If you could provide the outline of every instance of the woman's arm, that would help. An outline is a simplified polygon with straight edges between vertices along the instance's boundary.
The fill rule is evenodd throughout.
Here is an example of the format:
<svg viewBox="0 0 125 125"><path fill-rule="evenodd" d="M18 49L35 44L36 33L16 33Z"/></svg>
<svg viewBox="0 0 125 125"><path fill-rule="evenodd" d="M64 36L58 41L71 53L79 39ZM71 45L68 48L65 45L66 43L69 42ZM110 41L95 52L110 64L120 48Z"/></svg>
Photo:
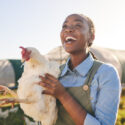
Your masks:
<svg viewBox="0 0 125 125"><path fill-rule="evenodd" d="M92 82L91 91L91 97L95 99L91 101L94 104L93 109L94 109L95 117L94 117L88 113L87 112L86 118L84 122L85 125L115 125L115 123L117 115L118 108L120 100L121 86L118 75L116 71L113 67L106 64L103 64L99 69L94 78ZM96 91L97 91L97 93L93 92Z"/></svg>

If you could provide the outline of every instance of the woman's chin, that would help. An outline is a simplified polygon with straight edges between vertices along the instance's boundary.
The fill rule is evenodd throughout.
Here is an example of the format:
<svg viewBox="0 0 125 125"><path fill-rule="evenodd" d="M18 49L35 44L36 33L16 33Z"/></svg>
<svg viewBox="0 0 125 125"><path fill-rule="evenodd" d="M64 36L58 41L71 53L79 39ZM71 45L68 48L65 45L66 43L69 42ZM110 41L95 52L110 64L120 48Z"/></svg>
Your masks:
<svg viewBox="0 0 125 125"><path fill-rule="evenodd" d="M74 54L78 52L79 50L79 49L75 47L77 46L70 45L63 45L63 47L67 53L72 54Z"/></svg>
<svg viewBox="0 0 125 125"><path fill-rule="evenodd" d="M65 51L70 54L74 54L75 52L75 50L67 48L66 47Z"/></svg>

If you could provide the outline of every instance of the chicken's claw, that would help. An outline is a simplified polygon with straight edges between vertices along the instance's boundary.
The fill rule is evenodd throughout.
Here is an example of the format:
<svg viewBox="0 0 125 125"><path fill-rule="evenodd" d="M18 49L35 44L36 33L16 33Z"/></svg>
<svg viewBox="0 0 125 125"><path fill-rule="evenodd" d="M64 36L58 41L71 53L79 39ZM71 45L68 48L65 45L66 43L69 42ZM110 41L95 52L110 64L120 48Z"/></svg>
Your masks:
<svg viewBox="0 0 125 125"><path fill-rule="evenodd" d="M11 90L7 87L2 85L0 85L0 93L3 93L4 96L8 93L15 97L17 97L17 94Z"/></svg>
<svg viewBox="0 0 125 125"><path fill-rule="evenodd" d="M11 104L12 106L13 107L15 103L26 103L27 104L35 102L31 100L26 98L27 99L19 99L16 93L8 88L8 87L1 85L0 86L0 94L2 91L3 96L4 96L8 93L13 96L13 98L9 98L11 97L7 98L6 97L1 99L0 100L0 107L6 105L7 104Z"/></svg>
<svg viewBox="0 0 125 125"><path fill-rule="evenodd" d="M5 96L8 92L6 87L1 85L0 86L0 93L1 93Z"/></svg>
<svg viewBox="0 0 125 125"><path fill-rule="evenodd" d="M4 99L0 99L0 107L10 103L13 109L15 102L16 104L15 98L2 98Z"/></svg>
<svg viewBox="0 0 125 125"><path fill-rule="evenodd" d="M0 92L3 96L3 97L8 94L12 95L14 97L12 98L9 97L8 99L7 97L0 99L0 107L1 107L7 104L11 104L13 108L15 106L13 105L17 102L16 101L15 97L17 97L17 94L13 91L8 88L8 87L1 85L0 86Z"/></svg>

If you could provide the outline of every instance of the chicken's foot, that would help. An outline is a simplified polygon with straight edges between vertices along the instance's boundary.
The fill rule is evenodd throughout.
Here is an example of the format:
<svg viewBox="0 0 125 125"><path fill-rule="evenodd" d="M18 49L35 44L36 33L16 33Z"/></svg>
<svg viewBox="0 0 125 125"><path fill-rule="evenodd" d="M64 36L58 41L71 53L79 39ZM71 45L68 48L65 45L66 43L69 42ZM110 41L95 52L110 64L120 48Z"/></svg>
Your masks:
<svg viewBox="0 0 125 125"><path fill-rule="evenodd" d="M5 86L1 85L0 86L0 92L3 93L3 97L4 96L8 93L12 95L13 97L14 98L7 97L9 98L4 98L0 99L0 107L7 104L11 104L12 106L13 107L15 103L22 103L29 104L34 102L29 99L19 99L16 93Z"/></svg>
<svg viewBox="0 0 125 125"><path fill-rule="evenodd" d="M4 96L8 93L15 97L17 97L17 94L13 91L8 88L8 87L1 85L0 86L0 92L2 92Z"/></svg>

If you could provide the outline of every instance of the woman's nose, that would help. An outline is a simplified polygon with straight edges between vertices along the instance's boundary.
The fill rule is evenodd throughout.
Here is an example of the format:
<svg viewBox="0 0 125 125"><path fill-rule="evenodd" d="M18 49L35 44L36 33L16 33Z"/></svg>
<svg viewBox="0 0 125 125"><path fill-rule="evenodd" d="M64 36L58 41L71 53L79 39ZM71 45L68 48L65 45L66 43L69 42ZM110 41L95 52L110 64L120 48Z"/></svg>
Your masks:
<svg viewBox="0 0 125 125"><path fill-rule="evenodd" d="M72 26L68 26L66 29L67 32L73 32L74 31L74 27Z"/></svg>

